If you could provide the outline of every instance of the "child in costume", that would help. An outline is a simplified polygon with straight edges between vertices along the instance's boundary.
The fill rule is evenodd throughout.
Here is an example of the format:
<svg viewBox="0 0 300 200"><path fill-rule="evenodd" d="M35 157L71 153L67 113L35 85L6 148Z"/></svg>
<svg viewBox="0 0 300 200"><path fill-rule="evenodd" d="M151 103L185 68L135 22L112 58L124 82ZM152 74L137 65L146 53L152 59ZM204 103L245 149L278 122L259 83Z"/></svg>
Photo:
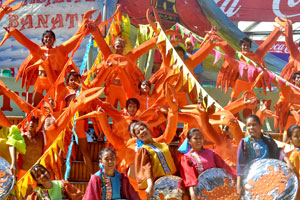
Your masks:
<svg viewBox="0 0 300 200"><path fill-rule="evenodd" d="M237 192L240 196L242 194L244 189L241 180L246 168L252 160L256 159L271 158L275 159L279 159L283 158L283 159L287 164L288 168L292 171L295 170L293 166L286 155L278 147L274 140L270 137L263 135L261 131L262 125L257 115L251 115L246 118L246 128L249 135L245 138L241 140L238 148L237 157Z"/></svg>
<svg viewBox="0 0 300 200"><path fill-rule="evenodd" d="M187 135L188 143L191 147L188 153L184 154L181 158L181 163L180 171L184 186L189 188L190 195L192 200L196 200L197 198L194 191L194 186L198 185L198 176L204 171L211 168L222 168L235 179L236 177L236 171L225 163L219 155L212 150L203 148L203 144L204 142L201 131L197 127L189 130Z"/></svg>
<svg viewBox="0 0 300 200"><path fill-rule="evenodd" d="M34 190L34 192L27 196L26 200L43 200L58 199L62 199L81 200L83 197L83 193L69 182L64 180L51 180L49 171L43 166L39 164L38 164L34 166L33 167L30 172L32 177L36 182L39 187Z"/></svg>
<svg viewBox="0 0 300 200"><path fill-rule="evenodd" d="M135 200L140 200L139 196L130 184L128 178L124 174L119 172L115 170L117 163L116 157L116 153L112 149L108 148L103 148L99 154L99 162L102 168L92 176L90 180L85 194L84 199L89 200L89 199L98 200L124 199Z"/></svg>
<svg viewBox="0 0 300 200"><path fill-rule="evenodd" d="M153 192L154 181L159 178L163 176L170 175L174 175L176 172L176 167L170 151L168 145L165 143L159 143L154 141L150 133L148 126L142 122L138 121L134 122L130 126L131 131L138 140L138 150L136 154L135 161L135 169L136 177L138 185L140 190L145 190L148 199L152 196Z"/></svg>

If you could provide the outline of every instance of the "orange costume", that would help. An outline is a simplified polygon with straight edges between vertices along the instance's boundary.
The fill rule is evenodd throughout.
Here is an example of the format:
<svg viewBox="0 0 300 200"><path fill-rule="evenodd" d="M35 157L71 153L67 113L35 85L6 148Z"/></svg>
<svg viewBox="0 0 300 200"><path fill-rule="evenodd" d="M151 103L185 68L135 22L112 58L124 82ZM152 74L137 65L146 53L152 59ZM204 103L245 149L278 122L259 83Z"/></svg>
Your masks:
<svg viewBox="0 0 300 200"><path fill-rule="evenodd" d="M229 87L233 88L231 95L232 98L237 98L242 91L251 90L251 87L253 87L253 83L258 73L257 69L254 70L254 72L250 72L247 64L242 68L244 69L239 69L238 63L234 61L236 51L225 41L219 44L219 45L224 52L228 57L224 63L218 75L216 86L218 87L221 86L221 90L225 88L225 93L227 93ZM259 67L263 69L267 67L266 66L263 60L264 56L272 45L277 41L278 37L282 34L279 28L275 26L275 28L272 32L262 44L257 48L255 52L246 51L240 52L245 56L253 61L258 64ZM265 91L265 80L260 80L258 87L262 87ZM247 63L243 57L241 57L240 61ZM268 88L270 86L267 80Z"/></svg>
<svg viewBox="0 0 300 200"><path fill-rule="evenodd" d="M151 39L145 42L132 50L127 54L123 56L121 55L113 54L108 46L104 40L99 29L94 30L96 31L92 31L92 32L99 47L101 51L104 56L104 65L115 65L124 66L125 72L129 78L132 82L133 88L137 88L139 82L145 79L143 74L138 68L135 64L136 60L145 53L156 46L157 37ZM114 105L117 99L120 101L122 108L125 107L126 99L126 94L120 83L119 77L114 73L108 75L106 82L107 92L107 101Z"/></svg>
<svg viewBox="0 0 300 200"><path fill-rule="evenodd" d="M25 85L26 90L28 91L30 85L35 85L34 90L42 94L44 90L48 90L55 81L63 69L64 66L68 60L68 54L74 49L81 37L87 33L86 31L85 24L87 22L87 18L90 17L95 10L91 10L86 12L84 16L82 25L75 35L67 41L58 46L49 49L44 46L40 46L36 44L23 35L18 29L12 28L6 34L0 45L4 43L9 36L13 36L18 42L30 50L30 54L21 65L17 76L16 81L22 76L22 87ZM75 65L76 64L72 63L73 68L76 69Z"/></svg>
<svg viewBox="0 0 300 200"><path fill-rule="evenodd" d="M277 17L275 20L277 23L285 28L285 42L289 52L290 53L289 62L283 69L280 75L281 76L285 79L291 81L292 75L294 73L298 71L300 71L300 54L298 49L294 41L293 40L293 29L291 20L286 19Z"/></svg>
<svg viewBox="0 0 300 200"><path fill-rule="evenodd" d="M10 4L16 1L17 0L7 0L1 5L0 16L0 21L4 16L5 15L6 15L10 13L19 9L22 5L22 1L15 5L11 7L10 8Z"/></svg>

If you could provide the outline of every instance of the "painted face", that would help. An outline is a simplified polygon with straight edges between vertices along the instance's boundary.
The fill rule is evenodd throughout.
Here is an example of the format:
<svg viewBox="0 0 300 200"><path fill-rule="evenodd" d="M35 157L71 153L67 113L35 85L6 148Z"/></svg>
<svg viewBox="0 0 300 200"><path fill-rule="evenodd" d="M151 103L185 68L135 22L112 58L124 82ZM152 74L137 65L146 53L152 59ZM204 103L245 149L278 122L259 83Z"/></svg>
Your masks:
<svg viewBox="0 0 300 200"><path fill-rule="evenodd" d="M140 87L140 92L143 94L149 94L150 90L150 88L148 84L144 82L143 81Z"/></svg>
<svg viewBox="0 0 300 200"><path fill-rule="evenodd" d="M68 84L73 90L77 90L79 86L76 84L79 84L80 83L79 78L80 77L71 75L69 79Z"/></svg>
<svg viewBox="0 0 300 200"><path fill-rule="evenodd" d="M261 137L261 125L253 118L249 118L248 120L247 118L246 124L246 128L248 133L253 137L257 139Z"/></svg>
<svg viewBox="0 0 300 200"><path fill-rule="evenodd" d="M149 141L153 138L152 137L148 128L143 125L136 125L133 127L133 131L137 138L145 142Z"/></svg>
<svg viewBox="0 0 300 200"><path fill-rule="evenodd" d="M300 148L300 129L298 128L297 128L292 132L292 136L291 139L293 143L296 148Z"/></svg>
<svg viewBox="0 0 300 200"><path fill-rule="evenodd" d="M52 48L55 41L55 40L52 34L50 33L46 33L43 38L43 44L48 48Z"/></svg>
<svg viewBox="0 0 300 200"><path fill-rule="evenodd" d="M136 116L135 115L137 111L137 105L135 104L129 104L127 108L128 113L132 116Z"/></svg>
<svg viewBox="0 0 300 200"><path fill-rule="evenodd" d="M103 166L105 171L108 172L108 171L112 171L116 168L117 162L115 155L112 152L109 151L105 152L102 156L102 160L101 158L100 162Z"/></svg>
<svg viewBox="0 0 300 200"><path fill-rule="evenodd" d="M243 42L241 46L242 53L243 52L249 52L250 50L250 46L252 45L248 42Z"/></svg>
<svg viewBox="0 0 300 200"><path fill-rule="evenodd" d="M296 76L293 82L294 82L294 83L298 88L300 85L300 75L296 75Z"/></svg>
<svg viewBox="0 0 300 200"><path fill-rule="evenodd" d="M204 142L202 135L199 131L194 131L196 132L193 132L191 137L188 142L191 145L192 149L198 152L202 150Z"/></svg>
<svg viewBox="0 0 300 200"><path fill-rule="evenodd" d="M36 180L37 184L42 184L42 185L47 182L51 180L50 177L51 179L50 173L48 171L41 167L37 167L37 169L36 167L33 174Z"/></svg>
<svg viewBox="0 0 300 200"><path fill-rule="evenodd" d="M125 48L125 45L123 41L119 40L117 40L114 44L115 53L118 54L122 55Z"/></svg>

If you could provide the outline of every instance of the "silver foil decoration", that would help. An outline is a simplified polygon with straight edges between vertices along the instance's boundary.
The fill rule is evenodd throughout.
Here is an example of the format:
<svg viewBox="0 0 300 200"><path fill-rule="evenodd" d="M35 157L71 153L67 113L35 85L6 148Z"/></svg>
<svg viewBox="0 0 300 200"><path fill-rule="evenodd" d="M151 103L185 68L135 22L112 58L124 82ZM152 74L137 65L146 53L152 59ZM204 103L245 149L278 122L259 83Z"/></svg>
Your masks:
<svg viewBox="0 0 300 200"><path fill-rule="evenodd" d="M198 185L194 187L194 189L196 196L200 199L212 199L211 194L207 194L210 193L214 193L214 189L218 187L226 185L224 180L228 179L227 180L228 187L232 188L232 193L236 191L234 185L233 187L233 183L231 175L227 174L222 168L213 168L206 170L199 175L198 180ZM220 196L217 198L221 198ZM229 191L228 189L225 190Z"/></svg>
<svg viewBox="0 0 300 200"><path fill-rule="evenodd" d="M183 196L184 191L180 188L179 189L179 185L182 180L180 177L171 175L167 175L169 176L165 176L161 177L155 181L154 186L154 191L153 196L149 199L154 200L161 200L160 195L163 195L163 199L167 199L174 198L180 200L184 197Z"/></svg>
<svg viewBox="0 0 300 200"><path fill-rule="evenodd" d="M1 157L0 158L0 199L4 199L10 192L13 189L15 180L14 176L11 175L10 170L10 165L6 160Z"/></svg>
<svg viewBox="0 0 300 200"><path fill-rule="evenodd" d="M265 200L271 199L276 200L292 200L296 199L297 192L298 188L298 181L297 177L294 172L290 172L287 167L286 163L276 159L262 159L251 162L242 180L244 187L244 191L243 200L254 200L258 199Z"/></svg>

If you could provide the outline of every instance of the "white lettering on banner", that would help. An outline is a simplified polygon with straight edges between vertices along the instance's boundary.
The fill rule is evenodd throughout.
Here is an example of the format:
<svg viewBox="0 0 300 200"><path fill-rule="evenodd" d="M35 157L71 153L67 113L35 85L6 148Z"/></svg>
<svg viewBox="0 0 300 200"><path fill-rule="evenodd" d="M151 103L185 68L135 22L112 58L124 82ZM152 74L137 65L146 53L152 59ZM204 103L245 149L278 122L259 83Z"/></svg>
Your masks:
<svg viewBox="0 0 300 200"><path fill-rule="evenodd" d="M289 15L287 15L281 12L280 7L281 0L273 0L272 8L275 15L279 17L291 18L292 17L299 16L300 14L300 13ZM300 3L300 0L296 1L296 2L293 0L288 0L288 7L292 8L293 7L294 7Z"/></svg>
<svg viewBox="0 0 300 200"><path fill-rule="evenodd" d="M225 13L227 17L231 17L235 15L240 9L243 6L239 5L237 8L237 6L240 0L224 0L224 2L219 6L221 10ZM227 5L232 1L233 1L227 10L225 9L229 6ZM216 2L214 3L218 3L221 1L219 0L213 0Z"/></svg>

